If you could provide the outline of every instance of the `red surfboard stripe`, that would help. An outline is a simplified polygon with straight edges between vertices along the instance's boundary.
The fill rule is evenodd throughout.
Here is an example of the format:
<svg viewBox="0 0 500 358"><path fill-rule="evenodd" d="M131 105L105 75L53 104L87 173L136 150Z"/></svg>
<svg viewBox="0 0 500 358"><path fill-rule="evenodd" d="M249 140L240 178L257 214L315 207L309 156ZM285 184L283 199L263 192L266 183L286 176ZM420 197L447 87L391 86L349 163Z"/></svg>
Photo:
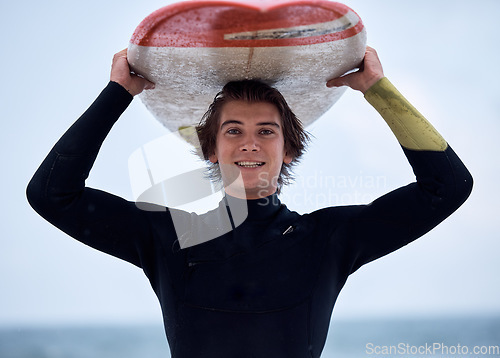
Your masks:
<svg viewBox="0 0 500 358"><path fill-rule="evenodd" d="M313 31L315 25L336 20L353 10L342 4L325 1L303 1L265 1L254 4L234 2L194 1L174 4L160 9L150 15L138 26L131 39L131 43L142 46L161 47L268 47L306 45L335 41L353 36L362 31L363 27L361 20L353 27L316 36L312 36L285 38L225 39L224 35L294 27L310 25ZM289 23L293 18L293 26Z"/></svg>

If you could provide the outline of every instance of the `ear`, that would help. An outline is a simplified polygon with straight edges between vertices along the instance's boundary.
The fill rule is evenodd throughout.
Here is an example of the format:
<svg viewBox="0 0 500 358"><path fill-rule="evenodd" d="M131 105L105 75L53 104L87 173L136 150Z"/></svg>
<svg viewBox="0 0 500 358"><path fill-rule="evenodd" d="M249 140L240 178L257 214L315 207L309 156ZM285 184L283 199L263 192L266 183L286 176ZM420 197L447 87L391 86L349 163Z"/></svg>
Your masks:
<svg viewBox="0 0 500 358"><path fill-rule="evenodd" d="M286 164L290 164L293 159L294 158L286 153L288 152L285 152L284 155L283 162Z"/></svg>
<svg viewBox="0 0 500 358"><path fill-rule="evenodd" d="M217 163L218 159L216 154L214 153L210 155L209 158L210 162L215 163L213 164Z"/></svg>

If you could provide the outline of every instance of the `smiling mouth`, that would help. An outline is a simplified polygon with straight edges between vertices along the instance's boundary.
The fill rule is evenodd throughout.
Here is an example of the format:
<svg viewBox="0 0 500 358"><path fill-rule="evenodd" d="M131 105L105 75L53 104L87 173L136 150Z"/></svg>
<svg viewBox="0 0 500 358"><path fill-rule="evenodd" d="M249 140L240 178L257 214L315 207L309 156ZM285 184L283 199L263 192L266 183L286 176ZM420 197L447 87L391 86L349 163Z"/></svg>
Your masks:
<svg viewBox="0 0 500 358"><path fill-rule="evenodd" d="M234 163L240 167L251 168L256 168L264 165L266 163L264 162L244 161L239 161L241 162L236 162Z"/></svg>

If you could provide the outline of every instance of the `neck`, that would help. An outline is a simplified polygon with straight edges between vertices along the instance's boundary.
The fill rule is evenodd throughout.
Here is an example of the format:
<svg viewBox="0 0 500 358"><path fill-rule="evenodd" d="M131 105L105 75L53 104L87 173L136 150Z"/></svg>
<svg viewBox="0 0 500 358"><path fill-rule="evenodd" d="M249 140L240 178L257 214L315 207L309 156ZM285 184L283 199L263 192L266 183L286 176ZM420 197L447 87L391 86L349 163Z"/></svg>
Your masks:
<svg viewBox="0 0 500 358"><path fill-rule="evenodd" d="M249 190L245 189L241 190L229 187L225 187L224 190L226 194L232 197L245 200L256 200L268 197L273 195L277 192L276 188L270 189L265 189Z"/></svg>
<svg viewBox="0 0 500 358"><path fill-rule="evenodd" d="M255 199L247 198L244 199L233 196L232 193L226 193L225 198L226 207L228 206L233 216L238 217L242 220L260 220L268 218L278 211L281 206L281 203L276 192L264 197L260 197Z"/></svg>

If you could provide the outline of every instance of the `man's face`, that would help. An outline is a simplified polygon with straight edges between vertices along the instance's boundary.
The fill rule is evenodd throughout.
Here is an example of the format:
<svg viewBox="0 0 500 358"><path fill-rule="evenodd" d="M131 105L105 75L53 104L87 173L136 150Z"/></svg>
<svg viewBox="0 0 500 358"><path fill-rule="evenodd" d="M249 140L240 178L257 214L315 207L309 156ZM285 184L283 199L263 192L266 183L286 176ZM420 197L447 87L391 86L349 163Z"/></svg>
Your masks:
<svg viewBox="0 0 500 358"><path fill-rule="evenodd" d="M272 104L265 102L250 103L245 101L231 101L223 105L218 127L215 152L209 158L212 163L219 162L225 188L228 194L239 198L256 199L273 194L277 188L277 180L283 163L290 163L292 158L286 154L284 147L284 140L281 119L277 108Z"/></svg>

